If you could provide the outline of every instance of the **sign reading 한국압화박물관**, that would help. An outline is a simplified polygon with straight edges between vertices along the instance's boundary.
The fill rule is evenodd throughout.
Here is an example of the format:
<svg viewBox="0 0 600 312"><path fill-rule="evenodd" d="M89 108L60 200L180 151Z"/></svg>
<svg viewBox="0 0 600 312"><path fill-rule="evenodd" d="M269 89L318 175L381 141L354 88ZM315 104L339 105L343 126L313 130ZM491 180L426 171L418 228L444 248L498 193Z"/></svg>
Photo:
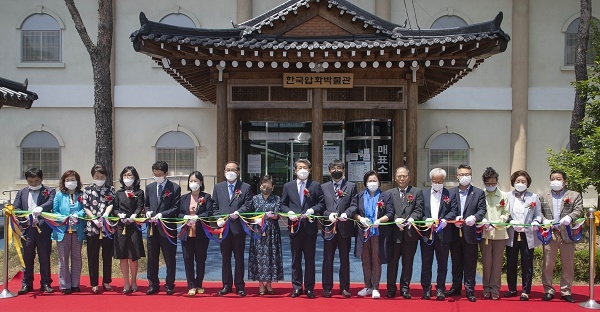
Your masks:
<svg viewBox="0 0 600 312"><path fill-rule="evenodd" d="M353 88L353 73L283 73L283 87L286 88Z"/></svg>

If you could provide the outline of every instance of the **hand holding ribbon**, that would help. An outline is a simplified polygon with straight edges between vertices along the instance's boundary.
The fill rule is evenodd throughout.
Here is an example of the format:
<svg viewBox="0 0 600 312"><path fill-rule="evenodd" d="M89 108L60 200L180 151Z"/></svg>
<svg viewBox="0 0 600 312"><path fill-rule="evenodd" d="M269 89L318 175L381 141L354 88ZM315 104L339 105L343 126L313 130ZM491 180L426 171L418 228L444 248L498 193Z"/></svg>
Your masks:
<svg viewBox="0 0 600 312"><path fill-rule="evenodd" d="M288 213L288 217L290 221L294 222L298 220L298 218L294 212L293 211L289 211Z"/></svg>
<svg viewBox="0 0 600 312"><path fill-rule="evenodd" d="M454 223L457 228L462 228L463 226L464 221L463 220L462 216L457 216L455 219L455 223Z"/></svg>
<svg viewBox="0 0 600 312"><path fill-rule="evenodd" d="M331 222L335 222L338 216L337 217L337 213L330 213L328 219Z"/></svg>
<svg viewBox="0 0 600 312"><path fill-rule="evenodd" d="M347 221L348 218L346 213L342 213L338 218L338 220L343 221Z"/></svg>
<svg viewBox="0 0 600 312"><path fill-rule="evenodd" d="M378 219L376 219L372 225L373 228L378 228L380 224L380 220Z"/></svg>
<svg viewBox="0 0 600 312"><path fill-rule="evenodd" d="M561 224L559 225L565 226L570 225L572 221L572 218L568 215L566 215L566 216L561 219L560 219L559 223Z"/></svg>
<svg viewBox="0 0 600 312"><path fill-rule="evenodd" d="M465 222L467 226L472 226L474 225L476 221L476 217L473 215L470 216L465 219Z"/></svg>
<svg viewBox="0 0 600 312"><path fill-rule="evenodd" d="M268 218L272 218L270 219L276 218L276 215L271 211L267 211L265 214L265 216Z"/></svg>
<svg viewBox="0 0 600 312"><path fill-rule="evenodd" d="M405 221L405 219L401 218L396 218L394 221L400 230L403 231L406 224L404 223Z"/></svg>

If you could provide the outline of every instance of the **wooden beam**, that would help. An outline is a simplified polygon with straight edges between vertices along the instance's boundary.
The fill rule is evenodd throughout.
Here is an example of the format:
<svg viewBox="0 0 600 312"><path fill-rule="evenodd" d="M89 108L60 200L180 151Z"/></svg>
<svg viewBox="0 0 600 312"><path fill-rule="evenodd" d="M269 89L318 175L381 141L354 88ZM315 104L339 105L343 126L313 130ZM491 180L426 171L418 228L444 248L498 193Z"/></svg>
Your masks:
<svg viewBox="0 0 600 312"><path fill-rule="evenodd" d="M417 171L417 153L418 149L417 142L417 133L418 103L418 82L412 82L412 79L408 84L408 105L406 113L406 141L407 163L406 167L408 168L413 176L411 180L411 185L416 186L417 181L416 177Z"/></svg>
<svg viewBox="0 0 600 312"><path fill-rule="evenodd" d="M228 150L226 146L228 139L228 124L227 93L227 85L226 80L217 83L217 118L216 141L218 145L217 150L217 165L216 172L218 182L224 181L224 176L223 174L225 166L228 160Z"/></svg>
<svg viewBox="0 0 600 312"><path fill-rule="evenodd" d="M311 136L312 140L312 179L321 182L323 175L322 169L323 161L323 144L324 146L323 137L323 89L312 89L313 108L312 109L312 132Z"/></svg>
<svg viewBox="0 0 600 312"><path fill-rule="evenodd" d="M392 175L393 179L395 175L395 169L404 166L404 134L404 119L405 109L395 109L394 112L394 116L393 120L394 124L393 144L394 148L393 153L393 168L394 172Z"/></svg>
<svg viewBox="0 0 600 312"><path fill-rule="evenodd" d="M240 144L239 139L239 121L237 115L237 111L232 109L227 108L228 116L228 139L226 142L228 153L228 161L236 161L241 164L243 159L240 159L239 148ZM244 168L245 171L248 168Z"/></svg>

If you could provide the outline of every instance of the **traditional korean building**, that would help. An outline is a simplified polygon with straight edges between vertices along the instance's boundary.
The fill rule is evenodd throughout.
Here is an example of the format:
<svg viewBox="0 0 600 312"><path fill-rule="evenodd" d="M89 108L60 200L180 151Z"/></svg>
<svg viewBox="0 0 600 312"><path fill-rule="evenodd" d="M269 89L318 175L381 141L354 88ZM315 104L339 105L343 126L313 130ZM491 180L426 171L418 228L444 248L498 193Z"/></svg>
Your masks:
<svg viewBox="0 0 600 312"><path fill-rule="evenodd" d="M28 80L26 79L24 83L21 83L0 77L0 109L5 105L30 109L34 101L38 99L38 95L35 93L27 90Z"/></svg>
<svg viewBox="0 0 600 312"><path fill-rule="evenodd" d="M222 148L217 149L217 173L230 160L241 160L244 171L243 180L250 180L266 173L273 175L278 187L293 178L293 162L299 158L308 158L313 162L312 178L318 181L327 180L327 163L333 159L344 159L347 165L347 178L352 181L361 181L365 172L373 168L391 186L394 168L405 165L413 172L417 172L418 155L417 136L418 106L449 88L492 56L505 51L510 38L501 28L503 13L489 12L492 20L462 27L433 29L412 29L382 19L344 0L292 0L284 3L261 15L226 29L188 28L168 25L148 20L144 13L140 13L140 28L130 36L134 49L149 56L180 84L199 99L213 103L217 108L217 140Z"/></svg>

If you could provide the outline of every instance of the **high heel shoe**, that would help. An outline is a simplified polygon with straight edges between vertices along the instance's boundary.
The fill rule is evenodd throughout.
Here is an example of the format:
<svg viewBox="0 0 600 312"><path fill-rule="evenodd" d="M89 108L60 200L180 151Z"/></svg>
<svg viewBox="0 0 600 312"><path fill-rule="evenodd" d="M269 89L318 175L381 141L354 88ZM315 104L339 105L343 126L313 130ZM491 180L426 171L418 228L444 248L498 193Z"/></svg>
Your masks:
<svg viewBox="0 0 600 312"><path fill-rule="evenodd" d="M132 293L133 292L137 292L138 290L137 285L132 285L131 288Z"/></svg>
<svg viewBox="0 0 600 312"><path fill-rule="evenodd" d="M93 286L91 290L93 294L98 294L99 290L99 287L97 286Z"/></svg>
<svg viewBox="0 0 600 312"><path fill-rule="evenodd" d="M107 292L113 291L113 290L109 283L104 283L103 282L102 287L104 291L109 291Z"/></svg>
<svg viewBox="0 0 600 312"><path fill-rule="evenodd" d="M132 293L132 289L130 288L124 288L122 292L122 294L127 295L127 294L131 294Z"/></svg>

